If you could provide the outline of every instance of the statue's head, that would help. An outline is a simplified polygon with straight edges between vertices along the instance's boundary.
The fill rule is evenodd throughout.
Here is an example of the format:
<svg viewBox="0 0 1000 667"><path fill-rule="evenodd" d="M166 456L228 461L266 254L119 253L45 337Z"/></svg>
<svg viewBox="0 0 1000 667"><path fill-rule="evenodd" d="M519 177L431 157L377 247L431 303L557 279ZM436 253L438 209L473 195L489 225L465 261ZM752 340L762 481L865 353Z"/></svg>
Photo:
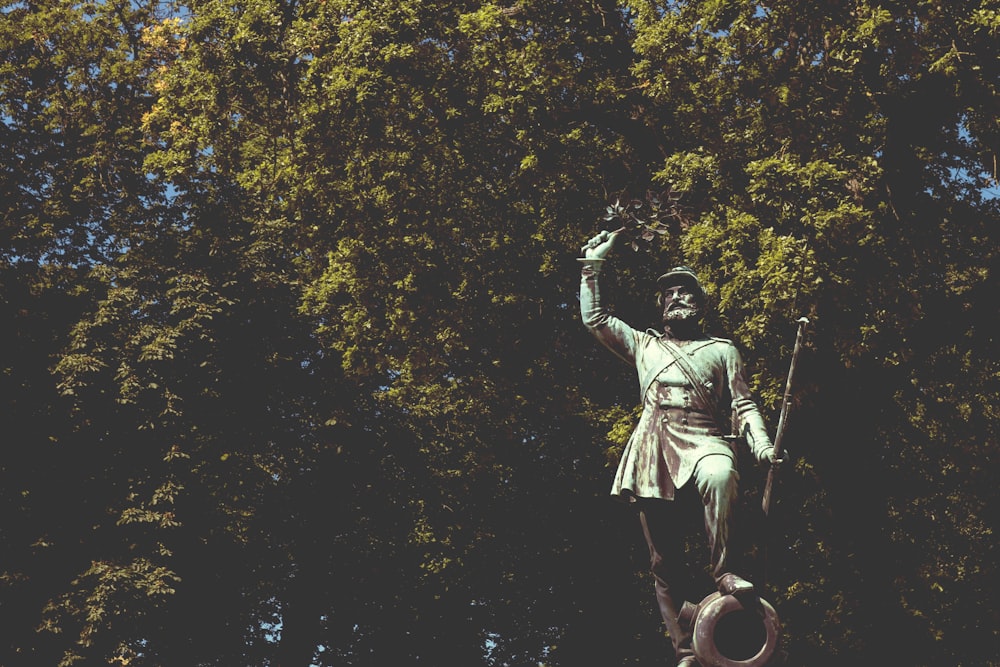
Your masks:
<svg viewBox="0 0 1000 667"><path fill-rule="evenodd" d="M657 304L662 310L663 326L668 327L674 324L680 324L690 326L696 324L700 318L706 299L706 294L693 270L685 266L681 266L672 269L657 279L657 287L658 291Z"/></svg>

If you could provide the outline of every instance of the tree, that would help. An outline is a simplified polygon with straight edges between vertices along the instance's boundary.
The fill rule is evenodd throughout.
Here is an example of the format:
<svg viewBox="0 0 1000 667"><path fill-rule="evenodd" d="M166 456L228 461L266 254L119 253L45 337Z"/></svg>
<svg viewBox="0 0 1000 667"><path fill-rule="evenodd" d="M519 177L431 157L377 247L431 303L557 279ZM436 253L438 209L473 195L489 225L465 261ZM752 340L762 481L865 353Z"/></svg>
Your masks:
<svg viewBox="0 0 1000 667"><path fill-rule="evenodd" d="M998 496L988 466L997 449L991 289L997 261L994 177L997 12L977 4L691 2L522 2L209 0L180 4L10 3L3 8L0 142L20 160L3 167L2 303L7 317L4 425L24 443L3 466L3 618L12 632L1 648L3 664L377 665L457 662L490 665L658 664L667 650L644 574L641 539L628 512L605 498L610 475L633 419L634 380L588 338L576 315L577 251L614 198L672 189L682 208L649 253L619 252L605 278L617 312L637 326L655 325L650 282L658 268L687 262L700 270L713 300L712 332L735 338L773 424L798 316L814 320L788 442L798 462L782 475L767 559L768 590L786 626L788 661L813 665L882 662L983 664L991 659L992 522ZM746 469L746 523L766 530L754 507L755 471Z"/></svg>

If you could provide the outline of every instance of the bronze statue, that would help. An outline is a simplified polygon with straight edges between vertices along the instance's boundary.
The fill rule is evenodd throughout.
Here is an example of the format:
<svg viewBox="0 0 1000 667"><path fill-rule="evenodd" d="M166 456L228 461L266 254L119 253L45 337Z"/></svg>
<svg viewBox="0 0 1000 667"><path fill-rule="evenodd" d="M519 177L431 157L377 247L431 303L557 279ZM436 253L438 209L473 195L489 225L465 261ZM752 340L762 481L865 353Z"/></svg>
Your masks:
<svg viewBox="0 0 1000 667"><path fill-rule="evenodd" d="M611 488L611 496L636 508L649 550L657 601L680 667L696 666L691 627L682 620L688 575L682 541L674 529L678 507L674 496L695 490L702 503L710 556L710 570L722 595L753 596L753 584L729 570L731 514L737 494L736 442L744 439L758 462L776 464L774 449L760 412L751 398L739 352L731 341L705 336L699 323L706 297L696 274L686 266L673 269L657 278L658 304L662 311L663 331L638 331L607 312L599 294L598 275L619 233L603 231L584 246L580 300L583 323L604 346L637 369L642 407L642 414L624 450Z"/></svg>

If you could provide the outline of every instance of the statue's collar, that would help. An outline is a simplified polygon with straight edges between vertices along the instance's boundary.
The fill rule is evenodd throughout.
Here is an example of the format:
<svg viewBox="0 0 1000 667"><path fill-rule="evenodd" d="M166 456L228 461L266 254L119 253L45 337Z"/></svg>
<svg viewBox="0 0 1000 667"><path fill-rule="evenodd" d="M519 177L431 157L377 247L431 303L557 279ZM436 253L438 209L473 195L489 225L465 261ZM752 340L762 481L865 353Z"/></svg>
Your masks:
<svg viewBox="0 0 1000 667"><path fill-rule="evenodd" d="M648 329L647 333L656 338L660 344L666 346L666 343L672 343L675 348L689 355L693 355L696 351L701 349L716 342L716 339L702 333L698 337L681 341L669 337L664 334L653 329Z"/></svg>
<svg viewBox="0 0 1000 667"><path fill-rule="evenodd" d="M712 342L713 338L707 335L703 332L700 332L695 336L691 338L680 339L667 336L664 332L649 328L646 332L656 338L663 340L667 340L672 342L679 347L686 347L690 345Z"/></svg>

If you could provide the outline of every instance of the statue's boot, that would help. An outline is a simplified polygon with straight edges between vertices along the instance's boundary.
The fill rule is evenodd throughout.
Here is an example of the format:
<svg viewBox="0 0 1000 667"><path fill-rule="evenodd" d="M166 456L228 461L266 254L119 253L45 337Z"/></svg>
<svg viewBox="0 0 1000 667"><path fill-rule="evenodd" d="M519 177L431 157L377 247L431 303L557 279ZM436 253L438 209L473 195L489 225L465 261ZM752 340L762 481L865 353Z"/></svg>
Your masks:
<svg viewBox="0 0 1000 667"><path fill-rule="evenodd" d="M752 595L754 591L754 585L750 582L732 573L727 573L718 579L718 590L723 595L732 595L736 597Z"/></svg>

